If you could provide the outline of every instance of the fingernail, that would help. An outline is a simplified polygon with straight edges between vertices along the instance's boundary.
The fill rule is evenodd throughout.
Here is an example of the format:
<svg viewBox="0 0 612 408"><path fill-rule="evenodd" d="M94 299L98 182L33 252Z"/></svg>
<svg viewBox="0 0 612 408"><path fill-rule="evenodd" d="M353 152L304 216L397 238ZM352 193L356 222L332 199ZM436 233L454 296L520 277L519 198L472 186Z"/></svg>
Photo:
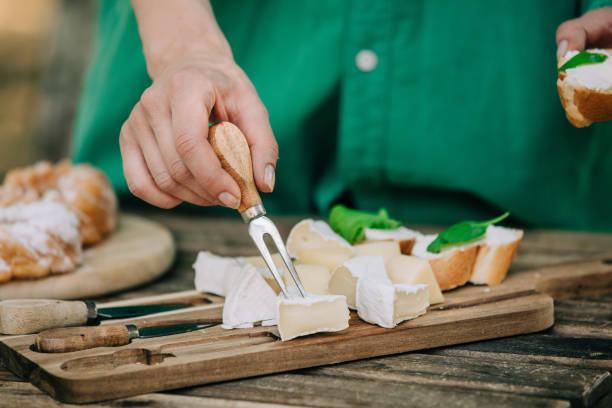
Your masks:
<svg viewBox="0 0 612 408"><path fill-rule="evenodd" d="M264 183L266 184L270 191L272 191L274 187L275 181L275 170L273 166L269 164L265 167L264 178Z"/></svg>
<svg viewBox="0 0 612 408"><path fill-rule="evenodd" d="M240 203L239 199L237 198L233 195L227 192L221 192L223 193L219 194L218 199L224 206L231 208L238 208L238 207Z"/></svg>
<svg viewBox="0 0 612 408"><path fill-rule="evenodd" d="M567 40L563 40L559 43L557 53L557 59L559 60L566 54L568 46L568 42Z"/></svg>

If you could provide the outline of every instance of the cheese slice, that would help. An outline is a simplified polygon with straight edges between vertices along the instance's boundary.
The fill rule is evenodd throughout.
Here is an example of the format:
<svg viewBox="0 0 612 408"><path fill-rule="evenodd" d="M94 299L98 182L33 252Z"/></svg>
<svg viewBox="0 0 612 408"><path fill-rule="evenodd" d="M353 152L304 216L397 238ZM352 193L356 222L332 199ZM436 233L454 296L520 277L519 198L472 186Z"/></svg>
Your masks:
<svg viewBox="0 0 612 408"><path fill-rule="evenodd" d="M223 327L227 329L236 328L252 327L255 322L276 319L276 314L277 296L273 290L266 282L259 271L253 266L248 264L244 264L243 274L235 281L225 300L223 311Z"/></svg>
<svg viewBox="0 0 612 408"><path fill-rule="evenodd" d="M292 228L287 240L287 249L291 257L298 259L300 262L309 264L313 263L311 259L307 261L302 259L301 250L305 249L308 254L311 250L317 248L325 248L340 253L344 253L348 256L353 256L353 251L352 246L343 238L332 230L330 226L323 221L316 221L311 219L307 219L301 221Z"/></svg>
<svg viewBox="0 0 612 408"><path fill-rule="evenodd" d="M296 271L304 288L308 293L317 294L329 294L328 286L331 275L329 268L322 265L316 265L298 264L295 265ZM288 272L283 275L283 279L286 286L291 287L296 287L295 282Z"/></svg>
<svg viewBox="0 0 612 408"><path fill-rule="evenodd" d="M195 271L195 289L201 292L207 292L221 296L226 296L231 289L234 281L241 275L245 265L235 258L225 257L215 255L209 252L200 251L193 266Z"/></svg>
<svg viewBox="0 0 612 408"><path fill-rule="evenodd" d="M354 246L354 250L356 255L360 256L367 255L379 255L383 257L386 262L392 258L396 256L401 255L400 247L397 241L374 241L359 244Z"/></svg>
<svg viewBox="0 0 612 408"><path fill-rule="evenodd" d="M365 276L382 281L388 284L391 284L385 269L384 258L379 255L373 256L358 256L348 260L334 270L330 279L329 286L329 293L346 296L348 307L352 309L356 309L356 292L357 282L360 278Z"/></svg>
<svg viewBox="0 0 612 408"><path fill-rule="evenodd" d="M282 340L285 341L298 337L321 332L334 332L343 330L348 328L349 314L345 297L337 295L310 295L306 298L298 297L293 297L289 299L281 298L278 303L278 329Z"/></svg>
<svg viewBox="0 0 612 408"><path fill-rule="evenodd" d="M379 280L364 277L360 279L357 284L357 309L359 317L365 321L374 324L387 328L393 328L402 321L409 320L424 314L429 304L429 293L426 285L418 284L420 285L389 284Z"/></svg>
<svg viewBox="0 0 612 408"><path fill-rule="evenodd" d="M332 272L336 267L352 257L354 254L335 248L307 248L305 247L298 250L299 256L299 263L301 264L322 265L326 267Z"/></svg>
<svg viewBox="0 0 612 408"><path fill-rule="evenodd" d="M429 298L430 304L434 304L443 302L444 298L428 261L414 256L400 255L389 260L386 265L387 269L387 273L390 279L393 284L424 284L428 285Z"/></svg>

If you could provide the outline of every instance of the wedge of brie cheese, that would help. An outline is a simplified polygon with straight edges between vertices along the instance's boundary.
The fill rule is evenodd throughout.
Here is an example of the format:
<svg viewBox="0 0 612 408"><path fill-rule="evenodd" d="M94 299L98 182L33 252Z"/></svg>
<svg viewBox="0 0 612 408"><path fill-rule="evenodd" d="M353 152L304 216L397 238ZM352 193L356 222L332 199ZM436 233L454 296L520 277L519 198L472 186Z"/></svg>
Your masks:
<svg viewBox="0 0 612 408"><path fill-rule="evenodd" d="M383 257L385 262L396 256L401 255L400 247L398 241L373 241L355 245L354 248L355 253L357 256L372 255L379 255Z"/></svg>
<svg viewBox="0 0 612 408"><path fill-rule="evenodd" d="M221 296L226 296L232 287L235 280L241 276L244 265L236 258L218 256L208 252L200 251L193 266L195 271L195 289L201 292L207 292Z"/></svg>
<svg viewBox="0 0 612 408"><path fill-rule="evenodd" d="M307 248L306 247L298 249L299 257L299 263L302 264L321 265L326 267L332 272L336 267L352 257L354 255L345 251L334 248Z"/></svg>
<svg viewBox="0 0 612 408"><path fill-rule="evenodd" d="M340 253L344 253L348 256L353 256L353 251L352 246L343 238L332 230L330 226L324 221L316 221L311 219L307 219L301 221L292 228L288 237L286 245L290 256L297 259L301 262L310 264L314 263L319 264L324 264L319 262L312 262L312 258L307 261L302 259L303 253L313 253L311 250L325 248Z"/></svg>
<svg viewBox="0 0 612 408"><path fill-rule="evenodd" d="M427 285L418 284L420 285L391 284L379 280L365 277L358 280L356 298L358 315L362 319L367 322L387 328L393 328L402 321L409 320L424 314L429 304L429 293L427 289Z"/></svg>
<svg viewBox="0 0 612 408"><path fill-rule="evenodd" d="M305 298L297 296L289 299L281 298L278 303L278 329L282 340L285 341L298 337L321 332L334 332L343 330L348 328L349 312L346 302L346 297L338 295L310 295Z"/></svg>
<svg viewBox="0 0 612 408"><path fill-rule="evenodd" d="M358 280L362 277L368 277L382 281L388 284L391 284L386 272L383 256L378 255L372 256L358 256L348 260L334 270L330 279L329 286L329 293L346 296L348 307L352 309L356 309L356 290Z"/></svg>
<svg viewBox="0 0 612 408"><path fill-rule="evenodd" d="M276 319L276 310L278 298L273 290L264 279L261 272L251 265L245 263L242 273L237 280L233 282L233 286L226 297L223 310L223 327L227 329L251 327L257 322Z"/></svg>
<svg viewBox="0 0 612 408"><path fill-rule="evenodd" d="M322 265L317 265L297 264L295 267L301 282L302 282L303 286L308 293L315 294L329 294L328 286L331 275L329 268ZM294 281L289 273L284 273L283 278L284 282L287 287L294 287L296 286Z"/></svg>
<svg viewBox="0 0 612 408"><path fill-rule="evenodd" d="M427 260L419 258L415 256L401 255L390 259L386 264L388 276L393 284L407 284L411 285L418 284L424 284L428 285L429 299L430 304L434 304L443 302L444 298L433 272L430 264Z"/></svg>

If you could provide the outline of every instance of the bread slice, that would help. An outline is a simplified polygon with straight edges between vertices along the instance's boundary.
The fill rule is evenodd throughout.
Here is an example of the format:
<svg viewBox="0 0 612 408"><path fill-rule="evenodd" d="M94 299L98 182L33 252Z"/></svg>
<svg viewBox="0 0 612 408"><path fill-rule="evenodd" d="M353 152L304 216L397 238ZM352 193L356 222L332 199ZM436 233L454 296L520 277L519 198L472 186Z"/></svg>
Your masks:
<svg viewBox="0 0 612 408"><path fill-rule="evenodd" d="M491 225L487 228L486 236L480 245L474 265L470 282L477 284L497 285L503 281L514 258L523 236L522 230L499 227Z"/></svg>
<svg viewBox="0 0 612 408"><path fill-rule="evenodd" d="M471 278L474 265L478 252L480 244L477 242L451 248L436 254L427 251L427 246L437 237L435 233L430 235L424 235L417 239L412 251L413 255L428 260L441 290L449 290L465 284Z"/></svg>
<svg viewBox="0 0 612 408"><path fill-rule="evenodd" d="M583 65L560 72L558 76L557 85L559 95L569 121L576 127L585 127L590 125L594 122L612 120L612 49L588 49L589 52L607 54L608 58L603 63ZM559 61L559 67L578 53L578 51L570 51Z"/></svg>

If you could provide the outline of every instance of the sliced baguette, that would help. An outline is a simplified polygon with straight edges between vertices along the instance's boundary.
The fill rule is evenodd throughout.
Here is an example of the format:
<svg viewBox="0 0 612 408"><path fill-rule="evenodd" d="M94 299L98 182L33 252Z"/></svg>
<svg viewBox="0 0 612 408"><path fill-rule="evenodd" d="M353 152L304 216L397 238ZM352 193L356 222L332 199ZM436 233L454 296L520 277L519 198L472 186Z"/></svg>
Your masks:
<svg viewBox="0 0 612 408"><path fill-rule="evenodd" d="M491 225L487 229L486 235L480 246L474 265L470 282L477 284L497 285L503 281L512 262L515 256L523 236L523 230L498 227Z"/></svg>
<svg viewBox="0 0 612 408"><path fill-rule="evenodd" d="M568 120L576 127L585 127L590 125L594 122L612 120L612 50L598 49L591 49L586 51L608 54L608 59L602 63L583 65L560 72L558 76L557 86L561 102L566 112ZM559 67L578 53L577 51L570 51L559 61Z"/></svg>
<svg viewBox="0 0 612 408"><path fill-rule="evenodd" d="M436 238L437 234L425 235L417 239L411 254L428 260L441 290L446 291L465 284L470 279L479 248L479 243L474 243L449 249L436 254L427 251L427 246Z"/></svg>

